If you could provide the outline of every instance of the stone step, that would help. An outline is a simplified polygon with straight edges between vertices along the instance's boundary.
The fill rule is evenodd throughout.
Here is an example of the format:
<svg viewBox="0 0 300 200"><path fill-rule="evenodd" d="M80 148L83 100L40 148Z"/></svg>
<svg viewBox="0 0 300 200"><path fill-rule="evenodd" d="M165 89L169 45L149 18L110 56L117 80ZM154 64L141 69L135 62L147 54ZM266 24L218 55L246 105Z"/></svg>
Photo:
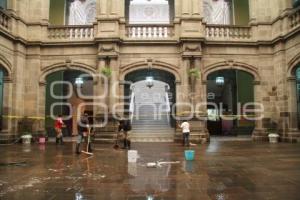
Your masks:
<svg viewBox="0 0 300 200"><path fill-rule="evenodd" d="M135 121L135 119L132 123L132 125L137 124L164 124L169 122L166 120L143 120Z"/></svg>
<svg viewBox="0 0 300 200"><path fill-rule="evenodd" d="M93 143L100 144L114 144L115 143L115 139L100 138L95 138L93 141Z"/></svg>

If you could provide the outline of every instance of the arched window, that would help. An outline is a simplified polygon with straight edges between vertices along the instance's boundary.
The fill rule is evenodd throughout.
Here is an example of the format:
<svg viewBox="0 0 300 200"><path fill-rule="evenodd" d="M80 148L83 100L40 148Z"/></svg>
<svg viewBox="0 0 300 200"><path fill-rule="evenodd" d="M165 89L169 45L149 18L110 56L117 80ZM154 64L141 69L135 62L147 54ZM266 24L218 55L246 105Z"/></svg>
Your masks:
<svg viewBox="0 0 300 200"><path fill-rule="evenodd" d="M5 9L7 9L7 0L0 0L0 8Z"/></svg>
<svg viewBox="0 0 300 200"><path fill-rule="evenodd" d="M296 8L298 6L300 6L300 0L292 0L293 2L293 7Z"/></svg>
<svg viewBox="0 0 300 200"><path fill-rule="evenodd" d="M95 21L96 15L96 0L50 0L50 9L49 18L50 24L55 25L87 25L91 24Z"/></svg>
<svg viewBox="0 0 300 200"><path fill-rule="evenodd" d="M243 25L247 25L249 21L249 4L248 0L204 0L204 15L205 21L209 24L224 24Z"/></svg>

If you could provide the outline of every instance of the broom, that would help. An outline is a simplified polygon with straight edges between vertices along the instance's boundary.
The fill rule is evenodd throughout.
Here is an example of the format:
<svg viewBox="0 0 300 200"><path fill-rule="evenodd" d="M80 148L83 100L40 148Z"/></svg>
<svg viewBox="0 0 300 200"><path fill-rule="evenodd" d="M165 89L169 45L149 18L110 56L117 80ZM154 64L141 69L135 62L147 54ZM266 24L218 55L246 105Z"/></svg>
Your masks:
<svg viewBox="0 0 300 200"><path fill-rule="evenodd" d="M88 151L88 150L90 142L90 128L88 128L88 139L87 144L86 151L82 150L81 152L86 154L88 155L92 155L94 154Z"/></svg>

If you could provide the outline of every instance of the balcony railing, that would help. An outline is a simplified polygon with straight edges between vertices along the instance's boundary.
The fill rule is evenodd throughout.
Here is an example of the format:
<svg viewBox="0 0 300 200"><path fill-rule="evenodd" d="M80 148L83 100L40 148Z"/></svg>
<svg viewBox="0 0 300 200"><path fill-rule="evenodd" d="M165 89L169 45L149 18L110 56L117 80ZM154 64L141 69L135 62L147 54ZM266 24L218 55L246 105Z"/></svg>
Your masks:
<svg viewBox="0 0 300 200"><path fill-rule="evenodd" d="M126 28L126 35L128 38L137 39L165 39L170 38L174 35L173 30L173 26L169 25L128 25Z"/></svg>
<svg viewBox="0 0 300 200"><path fill-rule="evenodd" d="M289 17L290 21L290 24L292 29L300 25L300 8L297 9L291 13Z"/></svg>
<svg viewBox="0 0 300 200"><path fill-rule="evenodd" d="M251 29L250 27L240 26L221 25L220 25L206 25L206 38L210 39L214 39L218 40L219 39L226 40L239 39L237 40L246 39L250 39L252 34L251 33Z"/></svg>
<svg viewBox="0 0 300 200"><path fill-rule="evenodd" d="M52 26L48 27L48 38L54 40L89 40L94 38L94 30L93 26Z"/></svg>
<svg viewBox="0 0 300 200"><path fill-rule="evenodd" d="M0 7L0 27L1 27L7 30L9 29L9 21L10 17L4 12L6 11L3 11Z"/></svg>

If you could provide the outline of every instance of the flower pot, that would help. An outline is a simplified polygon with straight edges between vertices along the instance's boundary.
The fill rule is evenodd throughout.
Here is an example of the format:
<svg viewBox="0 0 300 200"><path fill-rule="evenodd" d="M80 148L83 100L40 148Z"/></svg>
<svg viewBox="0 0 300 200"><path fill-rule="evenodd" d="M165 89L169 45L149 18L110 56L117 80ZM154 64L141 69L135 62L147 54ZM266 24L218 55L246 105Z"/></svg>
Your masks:
<svg viewBox="0 0 300 200"><path fill-rule="evenodd" d="M32 136L30 135L24 135L20 138L22 138L22 143L25 144L30 144L31 142Z"/></svg>
<svg viewBox="0 0 300 200"><path fill-rule="evenodd" d="M44 137L39 137L39 144L45 144L46 140L46 138Z"/></svg>
<svg viewBox="0 0 300 200"><path fill-rule="evenodd" d="M275 133L270 134L268 135L269 139L269 142L272 143L278 143L279 135Z"/></svg>

